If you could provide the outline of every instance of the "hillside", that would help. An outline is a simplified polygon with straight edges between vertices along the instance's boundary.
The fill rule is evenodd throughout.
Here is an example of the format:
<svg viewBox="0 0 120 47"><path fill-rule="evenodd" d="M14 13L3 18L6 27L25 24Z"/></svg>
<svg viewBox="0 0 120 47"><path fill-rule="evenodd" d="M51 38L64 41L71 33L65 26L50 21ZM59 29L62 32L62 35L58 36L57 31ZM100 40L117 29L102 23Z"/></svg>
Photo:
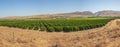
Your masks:
<svg viewBox="0 0 120 47"><path fill-rule="evenodd" d="M27 16L15 16L5 17L2 19L26 19L31 18L29 19L40 18L64 18L77 17L89 17L93 15L93 13L89 11L85 11L81 12L76 12L66 13L54 14L49 14L39 15Z"/></svg>
<svg viewBox="0 0 120 47"><path fill-rule="evenodd" d="M25 30L16 28L0 27L0 47L119 47L120 45L120 31L119 33L120 29L120 19L115 19L117 20L113 20L107 24L106 25L106 26L99 28L88 30L77 32L65 33L61 32L59 33L54 32L52 33L42 32L31 30Z"/></svg>
<svg viewBox="0 0 120 47"><path fill-rule="evenodd" d="M93 13L89 11L85 11L81 12L77 11L78 12L65 13L51 14L38 15L26 16L15 16L5 17L2 19L38 19L39 17L39 19L52 18L54 19L59 18L67 18L80 17L120 17L120 11L106 10L102 10L104 11L100 11Z"/></svg>
<svg viewBox="0 0 120 47"><path fill-rule="evenodd" d="M106 10L104 11L99 11L94 14L95 16L104 17L120 17L120 11L114 11L110 10Z"/></svg>

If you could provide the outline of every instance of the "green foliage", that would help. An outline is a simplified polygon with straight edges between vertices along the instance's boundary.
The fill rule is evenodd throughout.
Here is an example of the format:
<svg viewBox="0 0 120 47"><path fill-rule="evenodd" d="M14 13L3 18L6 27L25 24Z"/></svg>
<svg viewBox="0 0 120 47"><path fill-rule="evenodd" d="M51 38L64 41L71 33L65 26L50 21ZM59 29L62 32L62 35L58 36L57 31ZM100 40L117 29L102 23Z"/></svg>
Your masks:
<svg viewBox="0 0 120 47"><path fill-rule="evenodd" d="M50 32L52 32L56 30L52 27L47 27L47 31Z"/></svg>
<svg viewBox="0 0 120 47"><path fill-rule="evenodd" d="M52 20L54 19L44 20L38 19L34 19L30 20L32 19L24 20L0 20L0 26L5 26L18 28L29 29L37 30L51 32L55 32L53 31L58 32L64 31L65 32L77 31L89 29L100 27L104 26L105 24L111 20L113 19L107 18L72 18L70 19L56 19Z"/></svg>
<svg viewBox="0 0 120 47"><path fill-rule="evenodd" d="M41 26L40 29L42 31L46 31L46 27L45 26Z"/></svg>
<svg viewBox="0 0 120 47"><path fill-rule="evenodd" d="M56 25L54 28L56 32L58 32L63 31L63 27L59 26L56 27Z"/></svg>
<svg viewBox="0 0 120 47"><path fill-rule="evenodd" d="M68 32L72 31L73 29L69 26L65 26L64 28L63 26L63 31Z"/></svg>

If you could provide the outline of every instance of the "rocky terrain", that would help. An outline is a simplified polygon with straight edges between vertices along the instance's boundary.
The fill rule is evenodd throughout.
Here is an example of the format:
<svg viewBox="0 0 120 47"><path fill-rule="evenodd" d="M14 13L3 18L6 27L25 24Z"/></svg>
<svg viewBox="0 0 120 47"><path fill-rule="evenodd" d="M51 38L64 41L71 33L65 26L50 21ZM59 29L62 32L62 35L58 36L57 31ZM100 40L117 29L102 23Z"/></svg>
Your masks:
<svg viewBox="0 0 120 47"><path fill-rule="evenodd" d="M120 19L115 19L117 20L113 20L104 26L99 28L87 30L77 32L73 32L67 33L61 32L57 33L59 32L41 32L33 30L27 30L15 28L4 27L0 27L0 47L119 47L120 45Z"/></svg>

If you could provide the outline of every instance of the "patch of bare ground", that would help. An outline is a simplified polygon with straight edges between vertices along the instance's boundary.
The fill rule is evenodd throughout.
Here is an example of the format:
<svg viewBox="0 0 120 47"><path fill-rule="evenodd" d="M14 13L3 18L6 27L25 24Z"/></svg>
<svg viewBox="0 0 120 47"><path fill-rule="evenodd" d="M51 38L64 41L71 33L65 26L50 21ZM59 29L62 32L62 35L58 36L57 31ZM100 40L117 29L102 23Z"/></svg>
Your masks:
<svg viewBox="0 0 120 47"><path fill-rule="evenodd" d="M114 20L113 20L106 25L106 26L99 28L88 30L77 32L72 32L68 33L58 32L60 33L56 32L49 33L47 32L42 32L31 30L26 30L15 28L4 27L0 27L0 47L119 47L120 45L120 20L118 19Z"/></svg>

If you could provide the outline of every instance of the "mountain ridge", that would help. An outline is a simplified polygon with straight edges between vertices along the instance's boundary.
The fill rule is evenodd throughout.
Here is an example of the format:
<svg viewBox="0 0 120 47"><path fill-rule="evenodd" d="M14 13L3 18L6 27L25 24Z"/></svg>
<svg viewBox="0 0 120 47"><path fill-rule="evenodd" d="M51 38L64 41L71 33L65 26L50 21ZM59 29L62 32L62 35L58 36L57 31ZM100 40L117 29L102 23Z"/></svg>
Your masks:
<svg viewBox="0 0 120 47"><path fill-rule="evenodd" d="M102 10L104 11L99 11L94 13L90 11L86 11L80 12L79 11L68 13L63 13L53 14L49 14L39 15L25 16L15 16L5 17L3 18L9 19L10 18L17 19L21 18L20 19L22 18L23 19L36 18L55 18L53 19L58 18L69 18L73 17L71 18L76 17L120 17L120 11L108 10Z"/></svg>

